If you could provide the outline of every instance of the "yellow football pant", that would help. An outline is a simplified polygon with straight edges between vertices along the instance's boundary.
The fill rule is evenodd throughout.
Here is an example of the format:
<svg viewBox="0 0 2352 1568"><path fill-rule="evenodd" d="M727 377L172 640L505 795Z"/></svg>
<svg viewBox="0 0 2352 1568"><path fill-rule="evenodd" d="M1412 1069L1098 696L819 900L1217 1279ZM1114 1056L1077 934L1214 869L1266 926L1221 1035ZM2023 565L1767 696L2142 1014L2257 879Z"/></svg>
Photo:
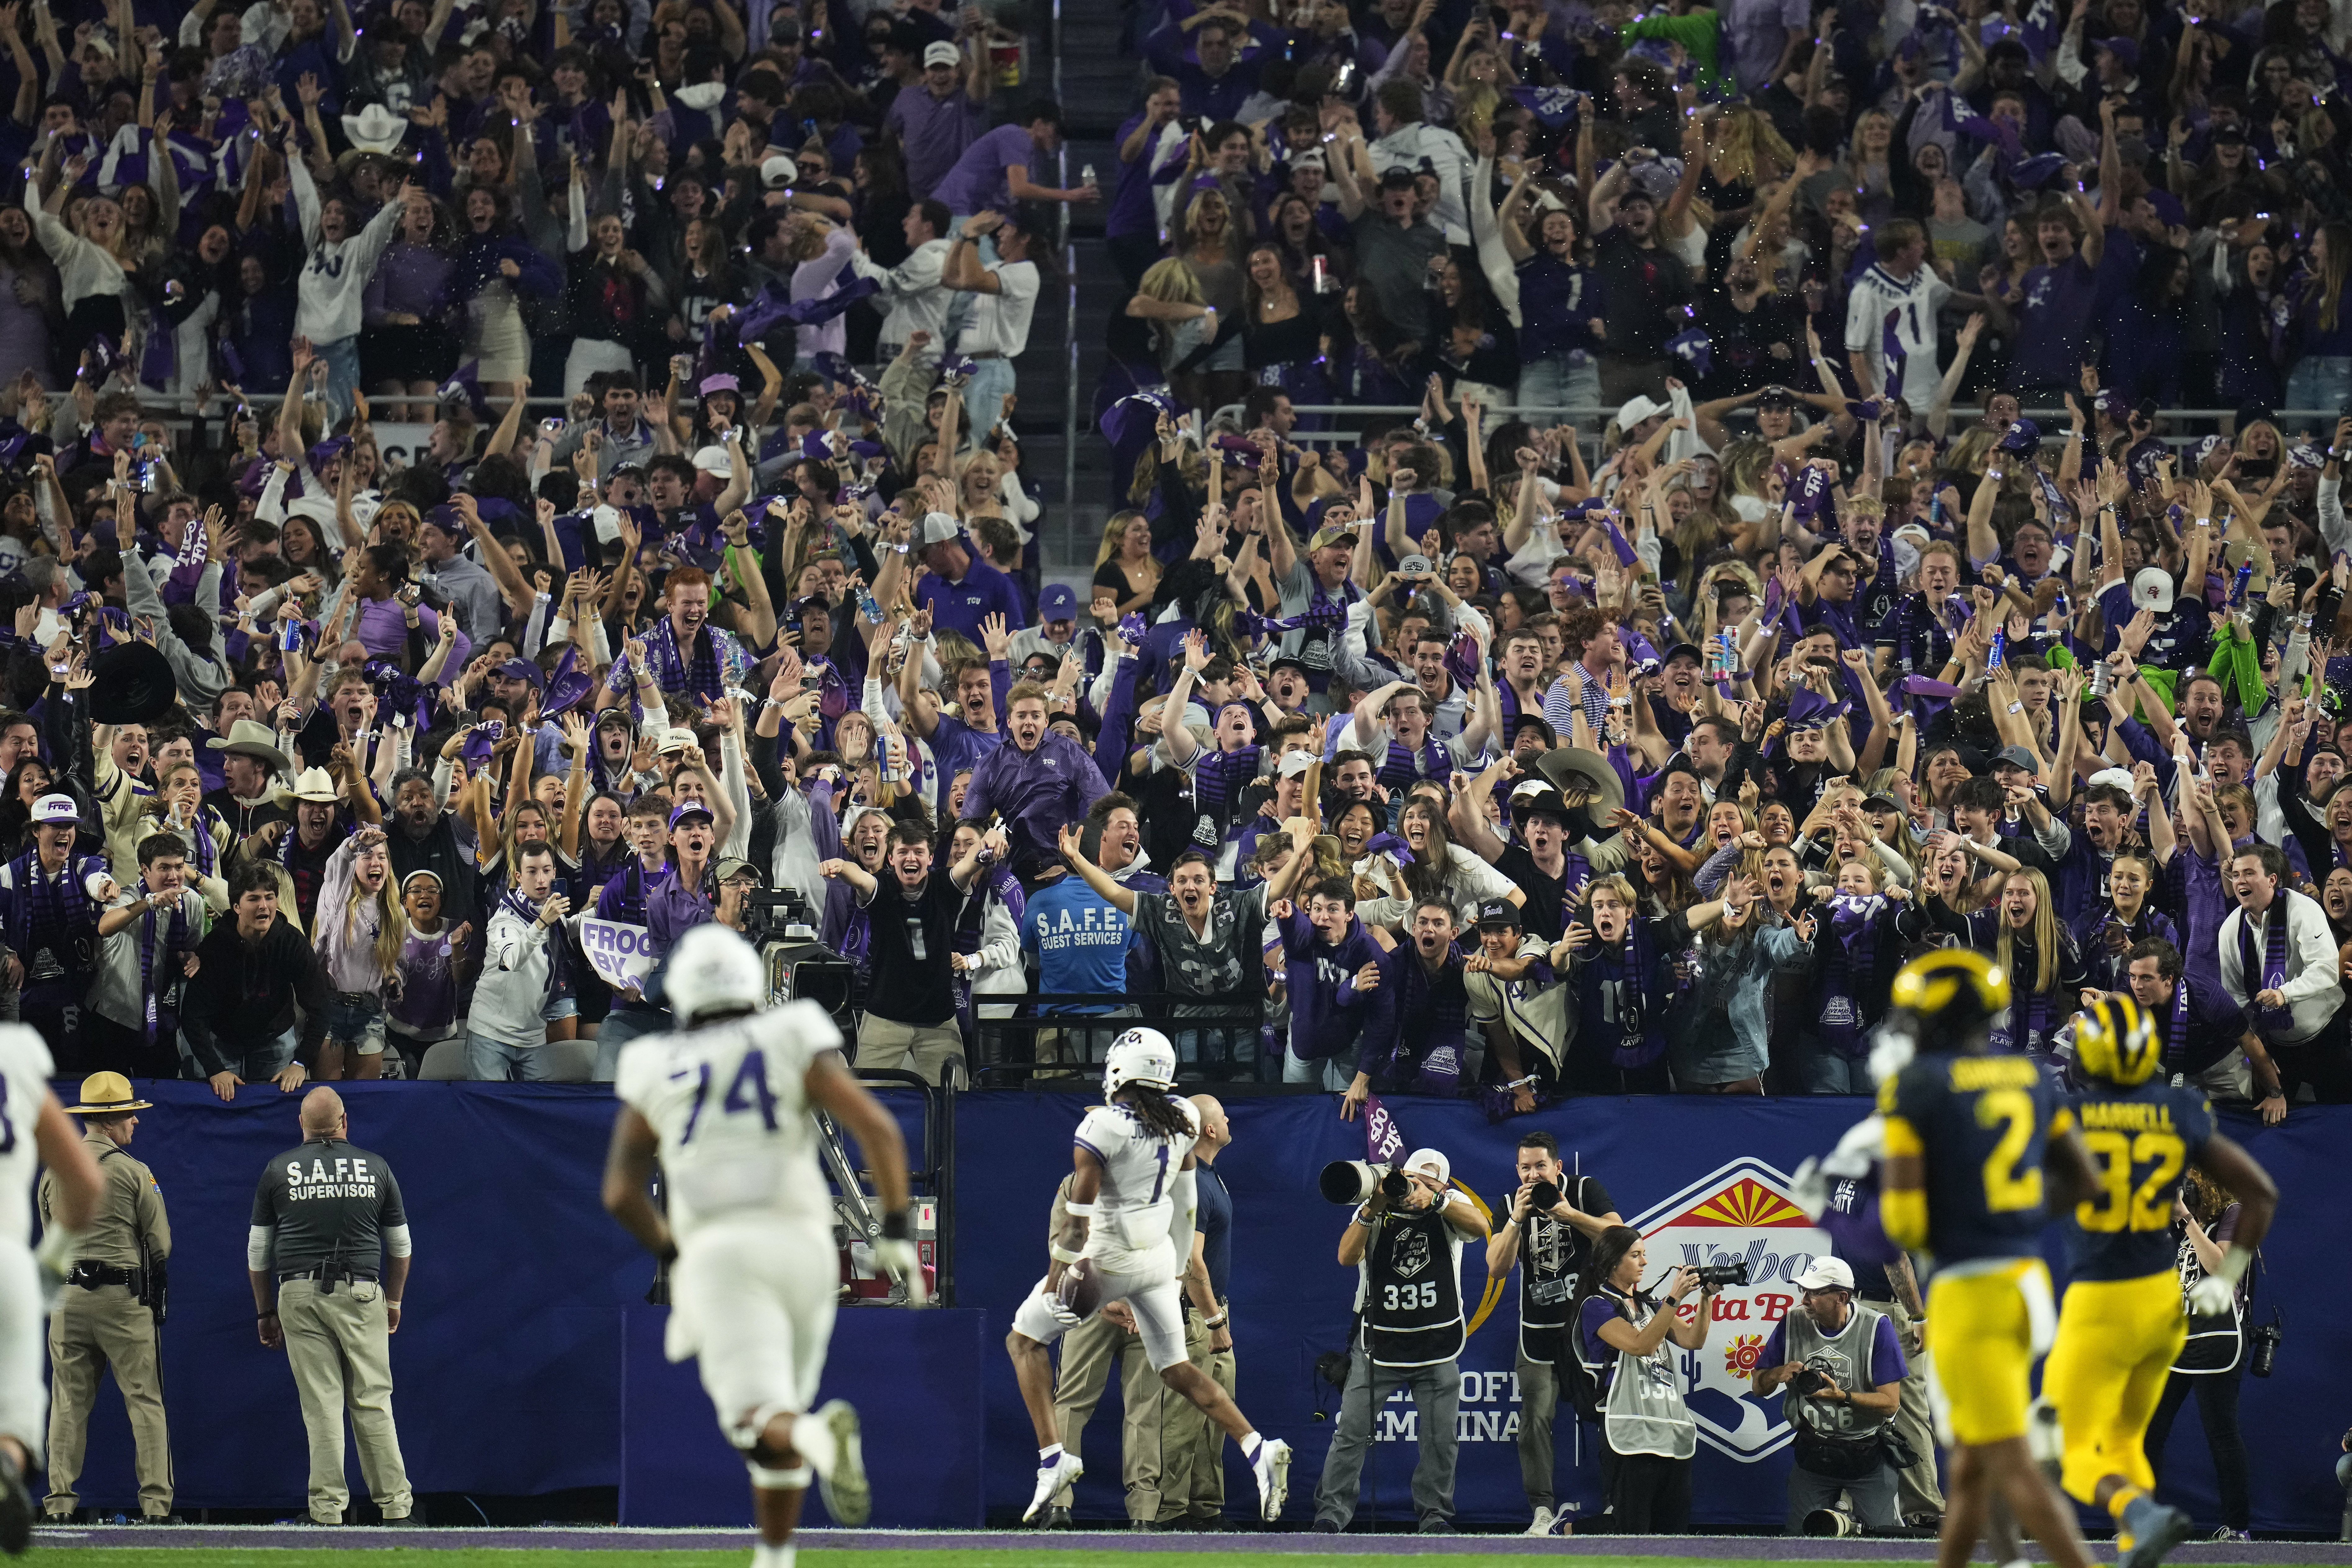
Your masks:
<svg viewBox="0 0 2352 1568"><path fill-rule="evenodd" d="M2004 1260L1960 1273L1938 1273L1929 1285L1927 1344L1932 1354L1929 1392L1940 1435L1952 1442L1977 1447L2025 1435L2032 1363L2049 1345L2053 1314L2048 1269L2039 1258Z"/></svg>
<svg viewBox="0 0 2352 1568"><path fill-rule="evenodd" d="M2147 1429L2186 1334L2186 1325L2178 1275L2168 1271L2126 1280L2076 1280L2068 1287L2061 1310L2056 1342L2044 1370L2043 1391L2059 1415L2063 1432L2063 1487L2069 1496L2091 1504L2101 1479L2118 1475L2137 1489L2152 1490L2156 1482L2143 1446Z"/></svg>

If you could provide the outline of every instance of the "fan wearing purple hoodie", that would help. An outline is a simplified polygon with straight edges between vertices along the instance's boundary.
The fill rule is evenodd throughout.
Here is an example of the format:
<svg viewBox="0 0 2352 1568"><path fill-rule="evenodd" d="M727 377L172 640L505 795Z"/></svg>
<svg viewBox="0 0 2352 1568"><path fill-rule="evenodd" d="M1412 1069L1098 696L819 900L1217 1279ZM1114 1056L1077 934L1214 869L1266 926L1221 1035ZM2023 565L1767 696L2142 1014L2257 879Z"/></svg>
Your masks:
<svg viewBox="0 0 2352 1568"><path fill-rule="evenodd" d="M1366 966L1378 962L1382 952L1355 912L1356 898L1351 882L1339 876L1317 879L1305 892L1303 907L1277 900L1269 910L1281 935L1290 1013L1290 1037L1282 1066L1285 1083L1321 1083L1328 1091L1344 1092L1351 1077L1355 1044L1371 1010L1369 996L1352 990L1343 1002L1340 988Z"/></svg>

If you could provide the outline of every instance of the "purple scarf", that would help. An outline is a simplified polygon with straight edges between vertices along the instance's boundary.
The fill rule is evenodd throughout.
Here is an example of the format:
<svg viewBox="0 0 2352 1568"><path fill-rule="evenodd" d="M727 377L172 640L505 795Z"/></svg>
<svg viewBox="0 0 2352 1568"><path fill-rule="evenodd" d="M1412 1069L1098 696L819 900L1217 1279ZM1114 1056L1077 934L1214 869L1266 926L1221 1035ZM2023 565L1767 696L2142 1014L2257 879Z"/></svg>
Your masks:
<svg viewBox="0 0 2352 1568"><path fill-rule="evenodd" d="M141 994L143 999L143 1039L152 1046L160 1029L160 1006L154 967L158 918L152 905L142 913L140 960ZM189 940L184 904L173 905L165 931L164 953L184 952L194 946ZM136 893L143 900L151 892L142 875L136 886Z"/></svg>
<svg viewBox="0 0 2352 1568"><path fill-rule="evenodd" d="M564 982L566 977L568 945L557 928L550 928L546 947L549 956L549 967L545 995L546 1000L555 1000L568 994ZM539 910L527 901L519 891L510 887L502 899L506 908L526 921L535 922L539 921Z"/></svg>
<svg viewBox="0 0 2352 1568"><path fill-rule="evenodd" d="M1659 964L1646 920L1637 916L1632 921L1623 945L1615 955L1603 952L1595 962L1602 967L1599 983L1613 989L1614 1017L1621 1037L1611 1049L1612 1065L1621 1068L1639 1068L1659 1058L1666 1046L1664 1027L1666 996L1652 994L1657 988Z"/></svg>
<svg viewBox="0 0 2352 1568"><path fill-rule="evenodd" d="M2286 977L2287 907L2283 894L2273 900L2262 962L2257 967L2251 929L2252 912L2242 911L2239 938L2242 969L2247 976L2250 994L2284 988ZM2247 1009L2257 1033L2267 1039L2288 1031L2294 1023L2290 1007L2263 1007L2250 1002Z"/></svg>
<svg viewBox="0 0 2352 1568"><path fill-rule="evenodd" d="M102 861L68 854L58 881L53 882L43 871L37 848L30 848L11 865L13 885L5 919L8 943L25 963L23 988L28 994L53 988L64 989L77 1003L86 986L88 971L95 963L98 911L81 886L90 872L103 868Z"/></svg>
<svg viewBox="0 0 2352 1568"><path fill-rule="evenodd" d="M1422 779L1448 780L1453 770L1452 756L1433 731L1425 733L1423 744L1416 752L1391 736L1384 763L1376 775L1380 783L1391 791L1404 791Z"/></svg>
<svg viewBox="0 0 2352 1568"><path fill-rule="evenodd" d="M1864 1005L1858 990L1876 974L1876 942L1887 902L1882 895L1860 896L1843 894L1832 900L1824 963L1818 994L1822 1002L1819 1022L1823 1040L1846 1058L1863 1056L1865 1043Z"/></svg>

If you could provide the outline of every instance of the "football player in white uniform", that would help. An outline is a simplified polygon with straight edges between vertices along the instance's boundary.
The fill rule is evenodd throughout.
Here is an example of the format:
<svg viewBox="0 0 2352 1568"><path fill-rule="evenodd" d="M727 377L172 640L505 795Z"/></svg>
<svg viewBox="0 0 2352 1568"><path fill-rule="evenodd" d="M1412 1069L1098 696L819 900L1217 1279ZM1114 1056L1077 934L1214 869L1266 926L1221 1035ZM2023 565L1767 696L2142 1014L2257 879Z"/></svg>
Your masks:
<svg viewBox="0 0 2352 1568"><path fill-rule="evenodd" d="M101 1182L94 1159L47 1083L55 1068L48 1046L33 1027L17 1024L0 1025L0 1191L16 1195L0 1205L0 1552L23 1554L31 1539L35 1506L23 1479L44 1444L46 1417L44 1282L52 1296L69 1268L79 1235L89 1225L100 1194ZM31 1246L33 1182L43 1164L58 1176L54 1219L37 1250Z"/></svg>
<svg viewBox="0 0 2352 1568"><path fill-rule="evenodd" d="M873 1173L886 1216L876 1261L920 1301L924 1286L908 1228L908 1184L903 1141L894 1118L844 1069L839 1032L817 1004L802 1000L768 1011L763 965L750 943L726 927L709 923L688 930L669 954L664 984L678 1029L630 1041L620 1056L614 1089L621 1099L602 1194L606 1207L656 1258L673 1262L667 1352L673 1362L694 1355L723 1431L747 1458L761 1536L753 1568L792 1568L792 1534L813 1475L835 1524L863 1525L871 1506L856 1410L840 1399L811 1410L825 1358L840 1279L829 1191L819 1163L811 1109L828 1111L855 1140ZM669 1195L667 1220L646 1194L657 1155Z"/></svg>
<svg viewBox="0 0 2352 1568"><path fill-rule="evenodd" d="M1023 1521L1034 1519L1055 1494L1083 1474L1083 1463L1062 1448L1053 1407L1054 1372L1045 1347L1107 1303L1124 1300L1132 1312L1151 1364L1166 1386L1184 1395L1237 1442L1257 1478L1264 1520L1277 1520L1286 1495L1289 1445L1260 1436L1227 1394L1186 1358L1178 1259L1190 1259L1196 1192L1194 1146L1199 1135L1198 1110L1172 1092L1177 1063L1173 1045L1158 1030L1138 1026L1120 1035L1108 1051L1104 1079L1106 1105L1089 1110L1075 1135L1075 1173L1064 1208L1071 1218L1053 1247L1048 1275L1017 1310L1006 1344L1040 1448L1035 1492Z"/></svg>

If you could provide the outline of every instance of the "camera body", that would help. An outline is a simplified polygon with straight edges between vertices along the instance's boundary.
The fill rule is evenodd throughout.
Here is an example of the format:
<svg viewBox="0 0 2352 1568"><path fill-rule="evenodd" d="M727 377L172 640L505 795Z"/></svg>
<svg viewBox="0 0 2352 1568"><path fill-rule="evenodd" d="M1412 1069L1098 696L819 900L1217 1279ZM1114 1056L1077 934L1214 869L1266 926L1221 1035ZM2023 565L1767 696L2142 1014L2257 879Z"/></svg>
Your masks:
<svg viewBox="0 0 2352 1568"><path fill-rule="evenodd" d="M1353 1206L1364 1203L1378 1194L1392 1204L1402 1202L1412 1184L1402 1171L1388 1164L1377 1165L1360 1161L1331 1162L1323 1168L1318 1180L1319 1190L1328 1202Z"/></svg>
<svg viewBox="0 0 2352 1568"><path fill-rule="evenodd" d="M1800 1371L1791 1378L1788 1386L1792 1393L1801 1395L1810 1395L1817 1393L1830 1383L1827 1375L1817 1368L1807 1366Z"/></svg>
<svg viewBox="0 0 2352 1568"><path fill-rule="evenodd" d="M2284 1330L2282 1316L2274 1311L2272 1321L2248 1331L2249 1350L2247 1369L2251 1375L2266 1379L2273 1375L2278 1349L2284 1339Z"/></svg>
<svg viewBox="0 0 2352 1568"><path fill-rule="evenodd" d="M1537 1211L1548 1212L1560 1203L1562 1195L1559 1188L1549 1180L1538 1180L1530 1187L1529 1201L1532 1208Z"/></svg>

